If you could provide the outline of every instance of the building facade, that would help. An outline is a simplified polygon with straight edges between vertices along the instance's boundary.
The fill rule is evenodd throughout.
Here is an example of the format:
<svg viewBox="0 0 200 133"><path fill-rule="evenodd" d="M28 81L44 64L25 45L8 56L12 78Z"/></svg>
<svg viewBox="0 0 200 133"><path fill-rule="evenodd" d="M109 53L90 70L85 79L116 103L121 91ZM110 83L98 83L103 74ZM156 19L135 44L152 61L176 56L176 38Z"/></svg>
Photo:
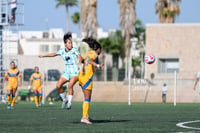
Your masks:
<svg viewBox="0 0 200 133"><path fill-rule="evenodd" d="M150 65L146 64L146 78L150 78L152 74L154 75L154 79L163 79L172 78L174 75L175 70L177 73L178 79L194 79L195 76L198 71L200 71L200 62L199 60L200 56L199 52L200 46L200 24L150 24L146 26L146 54L154 54L156 58L156 62L155 63Z"/></svg>

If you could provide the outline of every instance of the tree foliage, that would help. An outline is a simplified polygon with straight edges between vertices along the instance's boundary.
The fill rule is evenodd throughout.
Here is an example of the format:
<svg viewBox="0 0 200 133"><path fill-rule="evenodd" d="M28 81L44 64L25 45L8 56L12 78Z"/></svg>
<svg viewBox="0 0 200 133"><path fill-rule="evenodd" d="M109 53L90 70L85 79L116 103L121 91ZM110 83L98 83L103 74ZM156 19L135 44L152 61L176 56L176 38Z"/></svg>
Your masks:
<svg viewBox="0 0 200 133"><path fill-rule="evenodd" d="M80 21L80 16L79 12L75 12L71 17L71 18L73 22L73 23L78 24Z"/></svg>
<svg viewBox="0 0 200 133"><path fill-rule="evenodd" d="M121 34L121 31L118 30L118 31L111 33L108 38L103 38L98 41L101 43L101 44L105 52L112 54L116 54L121 56L123 59L125 55L124 52L125 54L124 47L124 39Z"/></svg>
<svg viewBox="0 0 200 133"><path fill-rule="evenodd" d="M55 0L57 1L56 6L57 9L59 6L64 6L69 7L78 6L78 0Z"/></svg>
<svg viewBox="0 0 200 133"><path fill-rule="evenodd" d="M155 7L156 11L156 13L158 16L160 22L163 23L174 23L175 19L176 16L180 14L180 7L179 7L181 0L158 0L156 3Z"/></svg>
<svg viewBox="0 0 200 133"><path fill-rule="evenodd" d="M79 5L78 4L78 0L56 0L57 4L56 2L56 8L60 7L61 6L65 6L66 10L66 25L67 31L70 31L69 24L69 13L68 8L71 7Z"/></svg>

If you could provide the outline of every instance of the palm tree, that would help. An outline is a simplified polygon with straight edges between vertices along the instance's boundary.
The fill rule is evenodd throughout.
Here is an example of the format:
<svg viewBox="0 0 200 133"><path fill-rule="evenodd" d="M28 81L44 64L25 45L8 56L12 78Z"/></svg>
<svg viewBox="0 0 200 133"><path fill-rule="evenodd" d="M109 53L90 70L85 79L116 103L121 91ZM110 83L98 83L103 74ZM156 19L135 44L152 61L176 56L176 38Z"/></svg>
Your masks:
<svg viewBox="0 0 200 133"><path fill-rule="evenodd" d="M139 49L140 51L140 56L141 60L140 58L141 64L141 78L145 77L144 76L144 70L145 72L144 68L145 64L144 65L145 61L144 63L145 49L145 29L143 25L141 20L137 19L135 22L136 33L135 36L138 40L136 45L136 49Z"/></svg>
<svg viewBox="0 0 200 133"><path fill-rule="evenodd" d="M112 59L113 63L112 70L112 80L117 81L119 76L118 74L119 74L118 66L119 62L118 64L119 56L123 59L121 60L123 60L125 56L124 43L124 39L121 34L121 31L117 30L119 31L114 32L109 35L109 37L105 38L103 38L99 39L99 41L102 46L103 50L107 53L113 54L112 55Z"/></svg>
<svg viewBox="0 0 200 133"><path fill-rule="evenodd" d="M66 23L67 32L71 31L70 30L69 23L69 13L68 8L71 7L79 5L78 4L78 0L55 0L57 1L56 8L58 8L60 6L65 6L66 10L66 19L67 25Z"/></svg>
<svg viewBox="0 0 200 133"><path fill-rule="evenodd" d="M129 57L130 53L131 44L130 40L131 36L135 34L136 32L134 24L135 24L136 15L135 10L136 0L119 0L118 3L119 1L120 9L120 24L123 38L124 36L125 38L125 45L126 53L126 57Z"/></svg>
<svg viewBox="0 0 200 133"><path fill-rule="evenodd" d="M124 45L124 39L121 34L121 31L118 30L118 31L111 33L108 38L103 38L99 39L99 41L102 46L102 47L105 51L106 52L112 54L113 65L114 63L113 67L116 67L118 70L118 61L119 55L123 60L125 56L125 54L124 56L125 50L123 49Z"/></svg>
<svg viewBox="0 0 200 133"><path fill-rule="evenodd" d="M120 24L123 38L124 36L125 38L125 42L126 60L127 58L126 65L125 77L127 80L128 71L129 67L128 63L128 59L130 55L131 43L130 38L131 40L131 38L136 32L134 24L135 24L136 14L135 10L136 0L118 0L118 1L120 8Z"/></svg>
<svg viewBox="0 0 200 133"><path fill-rule="evenodd" d="M175 19L176 16L180 14L180 7L179 7L181 0L158 0L156 3L155 7L156 9L156 13L158 16L159 21L162 23L174 23Z"/></svg>
<svg viewBox="0 0 200 133"><path fill-rule="evenodd" d="M136 57L138 58L132 58L132 62L133 72L133 77L136 78L136 68L137 66L141 66L141 62L140 57Z"/></svg>
<svg viewBox="0 0 200 133"><path fill-rule="evenodd" d="M72 20L74 24L79 24L79 33L78 34L80 38L81 35L81 31L80 18L80 13L79 12L75 12L71 17Z"/></svg>
<svg viewBox="0 0 200 133"><path fill-rule="evenodd" d="M85 37L90 37L96 39L97 37L97 29L98 25L97 20L97 15L96 11L97 5L97 0L81 0L81 21L84 33L85 33Z"/></svg>

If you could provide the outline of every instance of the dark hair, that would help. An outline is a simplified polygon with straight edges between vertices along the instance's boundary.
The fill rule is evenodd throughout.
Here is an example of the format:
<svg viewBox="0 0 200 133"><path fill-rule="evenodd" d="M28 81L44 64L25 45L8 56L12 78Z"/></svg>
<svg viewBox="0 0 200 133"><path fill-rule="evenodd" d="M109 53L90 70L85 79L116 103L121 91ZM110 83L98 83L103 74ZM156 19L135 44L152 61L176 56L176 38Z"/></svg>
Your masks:
<svg viewBox="0 0 200 133"><path fill-rule="evenodd" d="M99 47L101 50L101 45L94 39L90 38L84 38L82 41L87 43L91 49L92 49L96 51Z"/></svg>
<svg viewBox="0 0 200 133"><path fill-rule="evenodd" d="M13 61L11 61L10 64L14 63L15 65L15 62Z"/></svg>
<svg viewBox="0 0 200 133"><path fill-rule="evenodd" d="M71 40L72 39L72 35L71 32L69 32L65 34L63 38L64 43L68 42L67 41L67 40Z"/></svg>

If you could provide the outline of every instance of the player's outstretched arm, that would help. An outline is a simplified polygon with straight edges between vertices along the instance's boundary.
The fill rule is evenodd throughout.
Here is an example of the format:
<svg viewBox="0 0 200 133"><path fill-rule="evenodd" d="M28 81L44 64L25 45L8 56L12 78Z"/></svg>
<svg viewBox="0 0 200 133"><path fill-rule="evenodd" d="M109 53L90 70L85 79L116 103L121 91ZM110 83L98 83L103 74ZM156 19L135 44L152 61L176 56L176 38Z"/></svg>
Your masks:
<svg viewBox="0 0 200 133"><path fill-rule="evenodd" d="M48 53L50 54L42 55L38 55L39 58L48 57L54 57L58 55L55 53Z"/></svg>

